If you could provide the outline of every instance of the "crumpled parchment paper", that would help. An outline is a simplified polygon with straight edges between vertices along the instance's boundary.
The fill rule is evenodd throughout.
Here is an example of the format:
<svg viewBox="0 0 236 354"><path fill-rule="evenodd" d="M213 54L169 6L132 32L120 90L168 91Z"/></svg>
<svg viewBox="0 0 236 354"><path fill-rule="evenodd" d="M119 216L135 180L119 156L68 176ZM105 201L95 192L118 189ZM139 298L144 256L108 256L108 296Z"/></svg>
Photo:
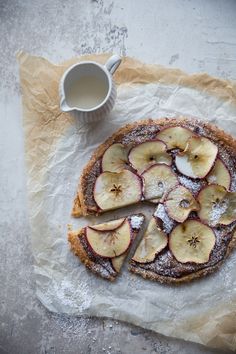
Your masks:
<svg viewBox="0 0 236 354"><path fill-rule="evenodd" d="M67 240L67 223L72 224L74 229L96 219L71 219L70 213L80 174L95 148L114 132L118 128L128 122L145 118L169 117L179 115L192 116L211 121L236 136L236 86L233 82L217 79L204 74L188 75L179 70L169 69L156 65L146 65L130 58L124 58L115 76L118 89L118 96L114 110L106 120L91 125L81 124L68 114L61 113L59 107L58 84L61 76L68 66L82 59L74 59L61 65L55 65L40 57L36 58L20 51L18 58L20 65L20 76L23 100L23 122L25 134L25 152L28 174L29 210L32 231L31 235L32 247L35 260L35 275L38 299L51 311L69 314L103 316L125 321L170 336L181 338L214 347L235 350L236 346L236 251L229 257L219 271L213 275L186 285L176 286L163 285L143 279L130 273L124 268L121 275L113 285L89 273L76 257L70 252ZM98 220L108 220L112 217L127 214L126 209L101 216ZM105 63L108 55L96 55L83 58ZM151 210L144 210L150 215Z"/></svg>

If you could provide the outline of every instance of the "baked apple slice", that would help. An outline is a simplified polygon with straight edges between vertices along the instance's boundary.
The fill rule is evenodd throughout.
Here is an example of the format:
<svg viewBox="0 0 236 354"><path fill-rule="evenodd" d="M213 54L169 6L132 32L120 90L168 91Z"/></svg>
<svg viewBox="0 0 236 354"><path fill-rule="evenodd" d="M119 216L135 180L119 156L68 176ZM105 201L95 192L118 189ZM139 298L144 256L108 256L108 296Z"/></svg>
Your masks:
<svg viewBox="0 0 236 354"><path fill-rule="evenodd" d="M133 260L140 263L145 263L150 262L154 260L156 255L160 252L166 247L168 243L168 239L166 234L158 227L155 217L152 217L143 238L142 239L132 259Z"/></svg>
<svg viewBox="0 0 236 354"><path fill-rule="evenodd" d="M175 159L176 166L180 173L189 177L194 178L205 178L211 169L215 161L218 151L218 147L208 139L204 137L191 137L188 141L185 150L182 152L178 153Z"/></svg>
<svg viewBox="0 0 236 354"><path fill-rule="evenodd" d="M203 188L199 193L198 197L198 201L200 205L200 210L198 211L198 215L201 220L211 226L215 226L220 224L224 225L228 225L236 220L236 192L228 192L225 187L218 185L210 185Z"/></svg>
<svg viewBox="0 0 236 354"><path fill-rule="evenodd" d="M125 219L126 218L123 218L115 220L100 224L96 225L90 226L91 229L99 231L112 231L116 229L121 226Z"/></svg>
<svg viewBox="0 0 236 354"><path fill-rule="evenodd" d="M164 199L165 195L174 187L178 185L178 181L177 177L170 167L166 165L162 164L156 164L147 169L142 175L144 186L144 196L145 200L154 200L157 202Z"/></svg>
<svg viewBox="0 0 236 354"><path fill-rule="evenodd" d="M116 272L120 272L121 269L123 265L124 261L127 256L127 252L125 252L125 253L117 257L115 257L111 259L112 265L114 269Z"/></svg>
<svg viewBox="0 0 236 354"><path fill-rule="evenodd" d="M94 192L94 199L100 209L104 211L110 210L118 208L139 202L141 198L142 194L142 182L140 178L132 172L128 170L124 170L118 173L114 172L104 172L98 176L95 183Z"/></svg>
<svg viewBox="0 0 236 354"><path fill-rule="evenodd" d="M194 135L194 133L189 129L183 127L177 126L173 126L175 127L169 127L162 130L157 134L156 138L161 140L162 141L166 144L168 150L174 149L177 148L181 150L184 150L186 146L188 139Z"/></svg>
<svg viewBox="0 0 236 354"><path fill-rule="evenodd" d="M105 152L102 158L102 170L103 172L107 171L114 172L120 172L126 168L127 168L128 162L127 150L125 146L123 144L119 143L115 143L110 146Z"/></svg>
<svg viewBox="0 0 236 354"><path fill-rule="evenodd" d="M176 221L181 223L185 221L188 217L191 211L194 211L199 209L199 205L198 203L194 198L192 194L188 189L183 186L179 185L169 192L167 196L166 197L164 204L168 214L170 218L171 218Z"/></svg>
<svg viewBox="0 0 236 354"><path fill-rule="evenodd" d="M149 141L141 143L132 148L129 153L128 158L130 163L134 169L138 171L139 175L140 174L152 165L159 163L161 163L166 164L170 166L172 163L172 159L170 155L166 152L166 145L162 141L156 140L154 141Z"/></svg>
<svg viewBox="0 0 236 354"><path fill-rule="evenodd" d="M215 243L215 235L212 229L208 226L203 224L199 221L195 220L188 220L181 224L177 225L172 231L169 237L169 247L172 253L178 262L184 263L191 262L195 263L200 264L208 262L211 252L214 247Z"/></svg>
<svg viewBox="0 0 236 354"><path fill-rule="evenodd" d="M217 184L223 186L227 189L229 189L231 184L231 176L227 168L221 159L217 158L219 159L216 159L214 166L210 173L208 174L206 178L209 184Z"/></svg>
<svg viewBox="0 0 236 354"><path fill-rule="evenodd" d="M131 233L130 224L127 219L122 225L114 230L106 231L98 231L93 229L89 227L86 228L86 237L88 242L94 253L102 257L109 258L117 257L123 254L128 248L130 244L131 240Z"/></svg>

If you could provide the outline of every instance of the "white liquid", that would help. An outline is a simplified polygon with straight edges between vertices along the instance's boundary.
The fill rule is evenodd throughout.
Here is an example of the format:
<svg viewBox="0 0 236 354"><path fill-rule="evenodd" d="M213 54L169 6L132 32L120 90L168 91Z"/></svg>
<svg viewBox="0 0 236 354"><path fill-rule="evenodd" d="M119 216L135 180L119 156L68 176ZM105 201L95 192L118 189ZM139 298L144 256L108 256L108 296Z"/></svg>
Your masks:
<svg viewBox="0 0 236 354"><path fill-rule="evenodd" d="M90 109L102 103L106 96L108 91L108 85L105 81L93 76L83 76L77 81L71 84L66 93L66 101L70 107L76 107L84 109Z"/></svg>

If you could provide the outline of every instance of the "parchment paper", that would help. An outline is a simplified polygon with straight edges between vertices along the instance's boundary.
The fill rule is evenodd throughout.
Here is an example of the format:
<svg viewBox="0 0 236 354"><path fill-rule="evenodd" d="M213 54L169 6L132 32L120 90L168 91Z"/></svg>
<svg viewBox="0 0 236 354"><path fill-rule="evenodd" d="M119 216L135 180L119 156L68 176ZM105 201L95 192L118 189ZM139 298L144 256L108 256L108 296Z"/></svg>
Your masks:
<svg viewBox="0 0 236 354"><path fill-rule="evenodd" d="M33 56L20 52L18 55L23 102L23 120L25 135L25 151L28 173L29 211L32 230L31 236L32 246L35 262L35 275L38 298L49 310L66 314L103 316L126 321L163 334L201 343L209 346L233 350L236 349L236 251L227 260L218 272L204 279L178 287L165 285L145 280L130 273L125 268L115 284L111 284L89 273L76 257L70 252L67 242L67 223L72 224L73 228L84 225L94 219L72 219L70 215L72 203L81 171L94 149L118 128L128 122L144 118L182 115L193 116L213 122L236 136L236 87L234 83L210 77L206 74L188 75L178 70L169 69L156 65L146 65L130 58L124 58L115 76L118 87L118 96L114 110L106 120L95 124L81 125L68 114L61 113L59 107L58 84L61 76L67 67L80 59L76 58L61 65L55 65L42 58ZM104 214L99 220L108 220L112 217L126 214L126 210ZM104 64L108 55L84 57ZM145 210L147 214L151 211Z"/></svg>

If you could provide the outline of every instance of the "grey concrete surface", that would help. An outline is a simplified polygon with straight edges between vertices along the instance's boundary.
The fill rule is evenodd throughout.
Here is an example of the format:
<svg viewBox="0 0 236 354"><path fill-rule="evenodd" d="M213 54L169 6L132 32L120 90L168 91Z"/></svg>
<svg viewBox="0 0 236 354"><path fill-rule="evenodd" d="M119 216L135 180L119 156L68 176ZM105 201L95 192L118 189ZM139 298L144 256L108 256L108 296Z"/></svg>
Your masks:
<svg viewBox="0 0 236 354"><path fill-rule="evenodd" d="M232 79L236 78L235 52L236 48L236 0L169 0L115 0L0 0L0 79L0 231L0 353L24 354L41 353L77 353L81 354L120 353L157 353L208 354L216 352L199 345L165 337L127 324L109 320L97 319L73 318L51 314L36 300L34 288L33 261L29 240L30 231L27 214L26 180L23 151L23 137L18 72L15 54L19 48L37 55L42 55L55 62L85 53L113 52L133 56L147 62L155 62L184 69L189 72L207 71L211 74Z"/></svg>

